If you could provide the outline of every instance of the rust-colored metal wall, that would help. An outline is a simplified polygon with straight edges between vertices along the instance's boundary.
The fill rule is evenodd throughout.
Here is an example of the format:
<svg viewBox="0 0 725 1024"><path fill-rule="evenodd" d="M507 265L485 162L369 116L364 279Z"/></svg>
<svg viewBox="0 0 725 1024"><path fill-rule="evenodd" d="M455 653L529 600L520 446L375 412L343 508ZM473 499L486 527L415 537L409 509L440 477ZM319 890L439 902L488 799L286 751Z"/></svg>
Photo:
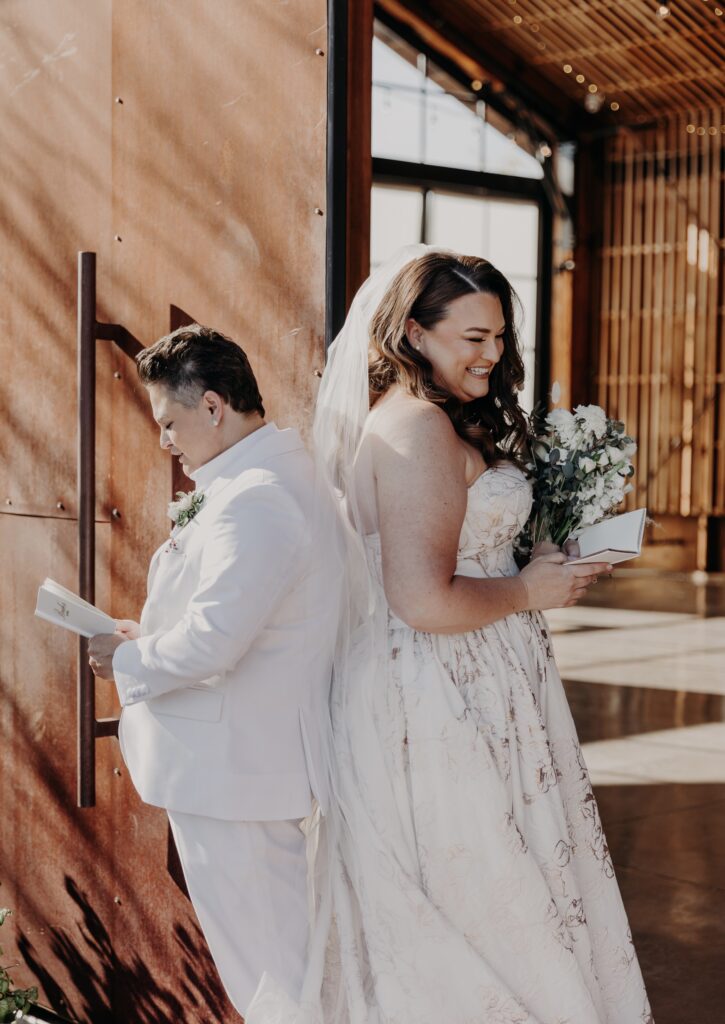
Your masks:
<svg viewBox="0 0 725 1024"><path fill-rule="evenodd" d="M233 1021L234 1015L221 992L191 910L169 869L165 814L140 804L125 774L115 738L97 741L97 807L75 809L76 639L32 618L35 591L46 574L75 589L77 577L75 314L75 253L82 248L98 252L98 319L121 324L144 344L189 318L209 323L240 341L257 370L268 413L281 424L306 425L323 353L324 297L326 80L326 6L324 0L244 0L93 0L6 0L1 9L0 105L4 137L0 155L0 347L3 426L0 435L0 766L0 902L16 912L3 929L3 945L25 963L14 971L17 983L39 982L44 1000L78 1020L100 1022ZM139 615L148 559L168 527L164 512L174 482L129 359L107 342L98 342L97 602L117 617ZM116 712L112 687L97 682L98 715Z"/></svg>

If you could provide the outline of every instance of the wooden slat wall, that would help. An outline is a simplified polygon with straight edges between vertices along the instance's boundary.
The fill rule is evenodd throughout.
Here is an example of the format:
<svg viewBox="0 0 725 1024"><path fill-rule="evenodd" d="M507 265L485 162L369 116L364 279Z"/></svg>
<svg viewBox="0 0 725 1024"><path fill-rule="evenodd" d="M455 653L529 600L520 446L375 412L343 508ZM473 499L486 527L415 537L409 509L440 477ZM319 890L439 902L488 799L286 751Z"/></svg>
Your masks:
<svg viewBox="0 0 725 1024"><path fill-rule="evenodd" d="M596 368L594 399L623 421L640 445L635 489L630 506L646 504L653 514L686 516L725 515L725 379L723 286L725 134L725 109L714 109L679 116L640 132L620 131L605 147L603 231L600 252L599 322L593 364Z"/></svg>

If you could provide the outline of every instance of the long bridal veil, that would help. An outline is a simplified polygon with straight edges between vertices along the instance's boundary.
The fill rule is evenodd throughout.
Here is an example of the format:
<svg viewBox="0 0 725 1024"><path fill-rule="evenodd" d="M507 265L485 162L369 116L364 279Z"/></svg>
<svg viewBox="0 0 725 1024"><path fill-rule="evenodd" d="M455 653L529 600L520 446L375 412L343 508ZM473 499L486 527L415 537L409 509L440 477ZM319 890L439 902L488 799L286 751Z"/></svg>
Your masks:
<svg viewBox="0 0 725 1024"><path fill-rule="evenodd" d="M385 898L392 919L401 893L418 879L416 846L407 793L401 793L382 738L389 696L386 663L387 610L381 584L370 571L353 472L355 457L369 408L368 355L370 321L391 282L405 265L432 249L426 245L405 246L370 276L356 295L342 329L330 349L315 408L313 439L318 480L314 538L320 558L340 558L343 569L329 714L324 716L327 777L321 790L327 793L327 806L307 822L310 874L311 931L307 972L300 1001L296 1003L284 989L284 980L265 975L245 1017L247 1024L374 1024L380 1019L372 989L373 973L377 990L386 983L379 964L370 967L370 936L365 929L365 903L371 899ZM370 892L371 880L379 880L382 872L386 893ZM401 914L411 913L408 905L399 907Z"/></svg>

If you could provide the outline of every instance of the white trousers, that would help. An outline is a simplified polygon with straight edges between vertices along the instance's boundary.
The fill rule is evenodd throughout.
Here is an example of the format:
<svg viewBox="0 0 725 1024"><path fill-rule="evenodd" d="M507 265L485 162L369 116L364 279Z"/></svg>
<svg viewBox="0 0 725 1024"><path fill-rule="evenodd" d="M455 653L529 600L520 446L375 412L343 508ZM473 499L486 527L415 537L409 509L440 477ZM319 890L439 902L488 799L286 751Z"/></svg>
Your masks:
<svg viewBox="0 0 725 1024"><path fill-rule="evenodd" d="M268 971L295 1000L299 998L304 974L309 927L307 893L306 841L297 821L235 822L170 811L168 815L193 906L223 984L234 1007L243 1016L264 972Z"/></svg>

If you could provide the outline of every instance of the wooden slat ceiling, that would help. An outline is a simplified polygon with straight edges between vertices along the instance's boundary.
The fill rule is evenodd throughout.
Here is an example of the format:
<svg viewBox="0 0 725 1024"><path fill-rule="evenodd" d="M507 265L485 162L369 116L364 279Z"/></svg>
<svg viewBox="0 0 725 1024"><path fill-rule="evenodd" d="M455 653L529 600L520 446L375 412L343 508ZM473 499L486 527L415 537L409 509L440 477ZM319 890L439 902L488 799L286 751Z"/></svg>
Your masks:
<svg viewBox="0 0 725 1024"><path fill-rule="evenodd" d="M505 78L509 88L517 86L509 77L515 70L523 86L546 83L549 103L555 102L557 93L565 105L575 104L582 111L588 96L602 100L601 110L590 117L630 125L657 120L676 112L693 111L720 106L725 102L725 0L671 0L663 5L654 0L413 0L402 0L404 6L432 24L444 35L447 31L480 52L483 64L488 57L493 73ZM669 10L667 17L658 16L658 9Z"/></svg>

